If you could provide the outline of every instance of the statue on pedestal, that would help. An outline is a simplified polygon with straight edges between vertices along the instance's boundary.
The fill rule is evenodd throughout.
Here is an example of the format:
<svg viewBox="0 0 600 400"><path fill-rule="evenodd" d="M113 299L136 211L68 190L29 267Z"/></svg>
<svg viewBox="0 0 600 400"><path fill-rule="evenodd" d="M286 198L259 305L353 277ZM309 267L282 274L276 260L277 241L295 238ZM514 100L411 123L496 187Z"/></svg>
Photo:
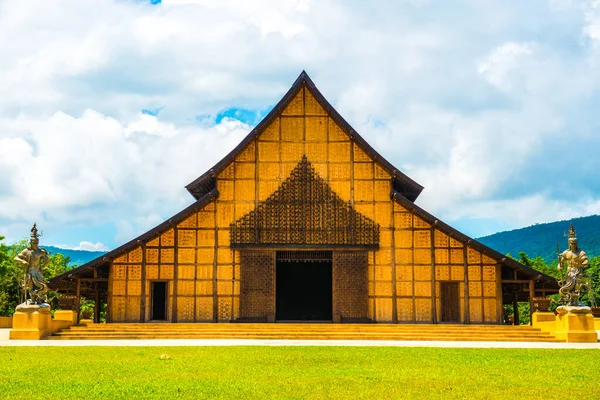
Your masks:
<svg viewBox="0 0 600 400"><path fill-rule="evenodd" d="M48 254L46 250L39 247L39 235L35 222L30 232L31 233L29 245L20 253L15 257L15 261L23 264L24 272L23 281L21 285L25 295L25 302L17 306L17 310L30 307L27 306L36 306L45 308L49 308L47 301L47 295L50 290L43 275L43 270L50 262Z"/></svg>
<svg viewBox="0 0 600 400"><path fill-rule="evenodd" d="M573 225L571 223L569 231L568 240L569 248L558 255L558 270L561 272L566 265L566 273L558 283L560 287L559 292L561 296L561 300L566 303L568 307L582 307L583 305L579 300L583 286L589 291L589 278L583 274L584 269L588 266L589 262L588 258L585 252L578 247L578 242Z"/></svg>

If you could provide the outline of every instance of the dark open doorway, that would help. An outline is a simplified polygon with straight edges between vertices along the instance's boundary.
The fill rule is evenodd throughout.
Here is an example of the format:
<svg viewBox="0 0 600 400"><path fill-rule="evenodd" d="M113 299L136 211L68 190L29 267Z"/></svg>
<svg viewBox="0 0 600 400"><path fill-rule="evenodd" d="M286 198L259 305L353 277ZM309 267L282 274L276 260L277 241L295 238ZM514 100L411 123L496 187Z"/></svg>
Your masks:
<svg viewBox="0 0 600 400"><path fill-rule="evenodd" d="M166 310L167 288L167 282L152 282L152 320L166 320Z"/></svg>
<svg viewBox="0 0 600 400"><path fill-rule="evenodd" d="M311 320L332 321L332 260L328 260L277 260L276 269L276 320Z"/></svg>
<svg viewBox="0 0 600 400"><path fill-rule="evenodd" d="M441 282L441 322L460 322L460 296L459 289L460 287L458 282Z"/></svg>

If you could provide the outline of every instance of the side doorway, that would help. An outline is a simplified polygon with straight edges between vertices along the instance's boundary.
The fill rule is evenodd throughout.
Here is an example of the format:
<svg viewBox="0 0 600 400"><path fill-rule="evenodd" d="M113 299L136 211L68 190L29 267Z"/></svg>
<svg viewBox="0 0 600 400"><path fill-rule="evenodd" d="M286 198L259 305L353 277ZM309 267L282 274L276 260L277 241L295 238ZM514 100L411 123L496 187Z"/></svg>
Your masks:
<svg viewBox="0 0 600 400"><path fill-rule="evenodd" d="M440 282L441 286L441 322L446 323L460 323L460 282Z"/></svg>
<svg viewBox="0 0 600 400"><path fill-rule="evenodd" d="M168 297L167 292L167 281L152 281L151 284L151 320L156 321L166 321L167 317L167 301Z"/></svg>

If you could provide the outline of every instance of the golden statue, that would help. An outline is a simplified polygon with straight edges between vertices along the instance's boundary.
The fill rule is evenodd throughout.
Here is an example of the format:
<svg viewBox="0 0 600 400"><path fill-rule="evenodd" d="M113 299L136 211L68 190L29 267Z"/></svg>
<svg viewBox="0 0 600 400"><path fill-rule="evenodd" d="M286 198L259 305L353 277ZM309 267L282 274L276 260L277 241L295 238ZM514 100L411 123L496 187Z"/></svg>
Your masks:
<svg viewBox="0 0 600 400"><path fill-rule="evenodd" d="M585 252L578 247L578 242L573 225L571 223L569 231L568 240L569 248L558 255L558 270L561 272L566 265L566 273L558 283L560 287L559 292L563 301L569 306L583 306L579 301L582 287L586 287L589 292L589 280L587 276L583 274L584 269L588 266L589 262L588 258Z"/></svg>
<svg viewBox="0 0 600 400"><path fill-rule="evenodd" d="M39 236L35 222L31 230L31 235L29 245L20 253L15 257L15 261L19 262L23 264L24 274L22 286L26 299L24 305L41 305L46 304L49 290L47 283L43 275L43 270L50 262L48 254L46 250L39 247Z"/></svg>

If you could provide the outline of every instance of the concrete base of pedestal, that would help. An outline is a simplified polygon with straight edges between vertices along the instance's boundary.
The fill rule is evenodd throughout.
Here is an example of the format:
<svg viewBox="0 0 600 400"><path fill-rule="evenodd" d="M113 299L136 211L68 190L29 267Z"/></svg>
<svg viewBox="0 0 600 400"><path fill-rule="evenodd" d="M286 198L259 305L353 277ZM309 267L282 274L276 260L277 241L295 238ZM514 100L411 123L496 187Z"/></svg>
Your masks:
<svg viewBox="0 0 600 400"><path fill-rule="evenodd" d="M595 329L594 322L594 318L589 307L573 307L566 306L557 308L558 315L556 317L556 329L554 333L557 339L562 339L567 342L594 343L598 341L598 335Z"/></svg>
<svg viewBox="0 0 600 400"><path fill-rule="evenodd" d="M39 340L51 334L52 324L52 319L50 313L50 307L47 305L19 305L13 317L13 326L8 337L12 340Z"/></svg>

